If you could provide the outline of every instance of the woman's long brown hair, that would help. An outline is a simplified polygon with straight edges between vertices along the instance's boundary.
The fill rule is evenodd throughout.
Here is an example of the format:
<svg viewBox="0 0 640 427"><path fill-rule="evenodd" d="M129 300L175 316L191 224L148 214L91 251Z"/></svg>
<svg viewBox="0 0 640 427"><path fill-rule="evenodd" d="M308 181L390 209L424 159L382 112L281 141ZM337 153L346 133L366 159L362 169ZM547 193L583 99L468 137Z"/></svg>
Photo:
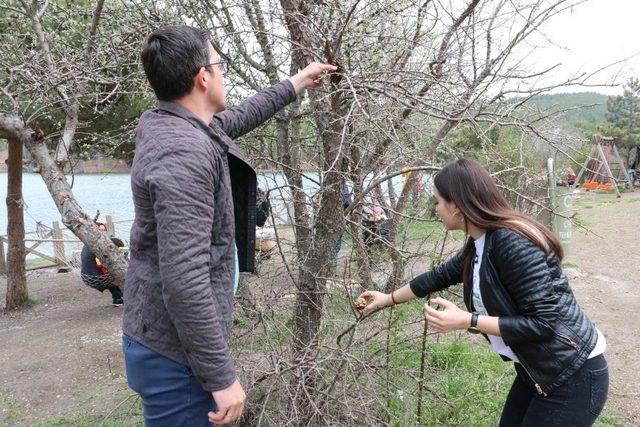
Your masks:
<svg viewBox="0 0 640 427"><path fill-rule="evenodd" d="M518 212L512 208L501 193L487 170L473 160L463 158L446 165L434 178L434 185L438 192L445 200L455 203L465 217L465 227L469 221L481 229L490 230L505 228L512 230L522 235L531 241L547 254L553 250L561 261L564 255L560 242L550 230L529 216ZM467 278L468 268L471 262L465 262L465 278Z"/></svg>

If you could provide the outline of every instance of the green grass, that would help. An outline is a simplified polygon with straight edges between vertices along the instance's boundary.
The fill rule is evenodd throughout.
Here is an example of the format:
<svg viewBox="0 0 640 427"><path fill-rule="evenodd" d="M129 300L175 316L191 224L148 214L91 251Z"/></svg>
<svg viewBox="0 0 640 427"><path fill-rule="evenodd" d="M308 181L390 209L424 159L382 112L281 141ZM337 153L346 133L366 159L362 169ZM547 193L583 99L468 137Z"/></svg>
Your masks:
<svg viewBox="0 0 640 427"><path fill-rule="evenodd" d="M631 204L640 203L640 199L632 198L617 198L614 193L601 193L597 194L592 194L588 196L583 196L579 198L573 198L574 204L577 208L583 208L590 209L594 207L616 204Z"/></svg>
<svg viewBox="0 0 640 427"><path fill-rule="evenodd" d="M624 427L627 425L618 415L613 412L609 410L605 409L601 414L594 424L594 427Z"/></svg>
<svg viewBox="0 0 640 427"><path fill-rule="evenodd" d="M594 224L591 222L583 218L581 215L577 214L573 219L573 223L577 229L586 228L584 229L589 229L593 228Z"/></svg>
<svg viewBox="0 0 640 427"><path fill-rule="evenodd" d="M32 307L40 303L40 301L34 298L30 297L28 297L26 301L23 303L23 307L27 308Z"/></svg>
<svg viewBox="0 0 640 427"><path fill-rule="evenodd" d="M51 261L45 259L39 258L35 258L37 259L30 259L26 260L25 267L25 268L29 269L32 268L41 267L47 265L55 266L54 265Z"/></svg>
<svg viewBox="0 0 640 427"><path fill-rule="evenodd" d="M563 268L579 268L579 265L576 264L571 262L563 262L562 265Z"/></svg>
<svg viewBox="0 0 640 427"><path fill-rule="evenodd" d="M0 396L0 420L7 424L17 423L22 419L22 415L20 411L22 405L16 401L12 397L4 396Z"/></svg>
<svg viewBox="0 0 640 427"><path fill-rule="evenodd" d="M491 349L488 345L470 343L465 340L452 340L428 344L427 352L429 369L426 376L426 385L432 392L424 393L422 426L497 426L505 400L515 375L512 364L503 362ZM393 426L419 425L416 412L418 402L415 381L404 381L405 387L401 393L393 392L389 409ZM400 352L401 356L393 359L395 378L408 378L406 373L411 372L417 376L420 368L420 353L407 354ZM625 422L613 411L605 410L594 425L598 427L625 427Z"/></svg>
<svg viewBox="0 0 640 427"><path fill-rule="evenodd" d="M245 338L239 339L232 339L231 345L241 352L246 352L260 354L267 354L272 351L274 347L279 348L287 348L291 345L292 338L293 320L289 309L268 308L263 308L262 319L258 328L254 330L250 335L250 339ZM254 321L245 315L241 309L234 312L234 330L241 336L245 336L249 329L254 328Z"/></svg>
<svg viewBox="0 0 640 427"><path fill-rule="evenodd" d="M425 240L429 242L436 242L442 239L444 235L444 227L442 223L438 221L428 221L404 220L399 224L398 236L401 240L403 238L409 241L416 240ZM457 241L462 241L466 238L464 232L460 231L453 232L450 232L448 238Z"/></svg>
<svg viewBox="0 0 640 427"><path fill-rule="evenodd" d="M422 415L420 423L417 414L419 400L418 385L422 355L421 324L414 322L422 316L424 300L415 300L396 307L393 312L390 334L390 358L388 366L389 382L384 368L386 343L384 338L369 341L363 357L371 363L380 367L376 384L362 384L363 388L378 390L381 404L379 417L384 418L386 412L391 426L422 425L434 426L445 425L485 426L498 424L503 405L515 374L511 364L503 362L486 343L472 344L464 334L457 340L453 334L439 336L446 341L434 342L434 336L428 338L425 356L426 363L425 378L426 389L421 403ZM337 315L341 310L340 303L332 305L333 314ZM334 332L332 328L325 327L324 333ZM446 294L446 298L456 300L452 295Z"/></svg>
<svg viewBox="0 0 640 427"><path fill-rule="evenodd" d="M461 339L436 343L428 343L426 356L428 368L425 377L426 387L430 391L426 391L422 403L422 424L431 426L440 425L456 425L475 426L497 425L503 405L514 375L513 366L504 362L486 345L474 345ZM418 395L415 389L416 380L406 375L407 371L419 376L421 354L418 350L411 353L400 352L401 357L394 357L392 365L401 386L401 393L393 393L389 408L393 425L418 425L417 411Z"/></svg>
<svg viewBox="0 0 640 427"><path fill-rule="evenodd" d="M515 376L513 365L502 361L485 341L471 343L463 332L458 340L453 334L439 336L443 341L433 343L433 336L428 340L425 354L427 367L425 377L426 390L422 403L422 419L420 424L417 417L418 395L417 389L421 360L421 340L406 340L405 324L421 315L423 300L416 300L396 307L394 314L395 325L392 329L391 344L390 376L393 380L388 391L387 408L392 426L416 425L441 426L461 425L468 426L497 426L507 394ZM606 410L595 425L601 427L621 427L625 425L615 413ZM373 353L382 354L386 342L380 340L369 349ZM447 294L443 296L461 305L453 295ZM382 391L388 386L384 380L377 386Z"/></svg>
<svg viewBox="0 0 640 427"><path fill-rule="evenodd" d="M430 237L428 238L436 240L443 235L444 229L442 223L435 221L428 221L404 220L400 222L398 233L400 237L405 235L407 239L412 239Z"/></svg>
<svg viewBox="0 0 640 427"><path fill-rule="evenodd" d="M55 427L98 426L115 427L142 426L143 424L141 400L138 396L127 390L119 392L112 400L112 404L109 410L96 412L88 408L84 408L74 413L58 416L48 418L41 422L33 425L40 427ZM88 404L91 398L84 403Z"/></svg>

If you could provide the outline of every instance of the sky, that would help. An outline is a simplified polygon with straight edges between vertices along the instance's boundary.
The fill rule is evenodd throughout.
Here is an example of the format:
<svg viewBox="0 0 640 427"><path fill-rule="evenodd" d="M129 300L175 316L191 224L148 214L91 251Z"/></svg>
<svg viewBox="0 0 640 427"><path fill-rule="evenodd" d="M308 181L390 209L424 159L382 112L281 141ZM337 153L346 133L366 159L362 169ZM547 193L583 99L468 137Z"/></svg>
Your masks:
<svg viewBox="0 0 640 427"><path fill-rule="evenodd" d="M609 83L613 82L624 83L631 76L640 77L640 0L591 0L573 8L573 10L552 18L546 25L543 31L557 46L547 42L541 42L542 47L535 53L535 60L540 64L563 63L557 76L567 76L572 72L581 71L590 72L626 58L630 59L600 72L593 81L599 83L605 82ZM622 86L589 88L579 87L562 89L561 92L591 90L611 95L622 94Z"/></svg>

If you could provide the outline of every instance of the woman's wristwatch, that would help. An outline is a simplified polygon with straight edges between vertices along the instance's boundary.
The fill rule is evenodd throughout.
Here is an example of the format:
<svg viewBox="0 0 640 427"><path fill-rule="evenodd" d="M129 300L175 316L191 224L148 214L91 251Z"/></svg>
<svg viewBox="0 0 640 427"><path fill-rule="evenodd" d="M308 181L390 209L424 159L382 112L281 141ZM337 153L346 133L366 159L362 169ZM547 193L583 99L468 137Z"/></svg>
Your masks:
<svg viewBox="0 0 640 427"><path fill-rule="evenodd" d="M478 318L479 314L478 312L472 312L472 314L469 328L467 328L468 332L476 334L481 332L477 327Z"/></svg>

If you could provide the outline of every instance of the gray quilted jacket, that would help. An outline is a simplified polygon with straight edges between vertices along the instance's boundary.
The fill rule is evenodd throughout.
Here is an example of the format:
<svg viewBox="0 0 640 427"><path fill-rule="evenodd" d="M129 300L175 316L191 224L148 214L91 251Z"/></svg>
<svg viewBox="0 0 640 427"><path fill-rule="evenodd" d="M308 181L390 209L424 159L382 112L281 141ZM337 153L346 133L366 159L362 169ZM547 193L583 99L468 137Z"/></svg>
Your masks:
<svg viewBox="0 0 640 427"><path fill-rule="evenodd" d="M285 80L257 94L235 107L220 113L207 125L188 110L175 103L160 102L157 108L145 112L139 121L131 179L135 216L130 238L131 260L126 278L123 331L143 345L166 357L188 366L205 390L216 391L228 387L237 377L228 344L232 319L233 287L235 271L234 241L237 245L241 271L252 271L255 235L255 204L256 176L232 140L254 129L296 98L291 82Z"/></svg>

